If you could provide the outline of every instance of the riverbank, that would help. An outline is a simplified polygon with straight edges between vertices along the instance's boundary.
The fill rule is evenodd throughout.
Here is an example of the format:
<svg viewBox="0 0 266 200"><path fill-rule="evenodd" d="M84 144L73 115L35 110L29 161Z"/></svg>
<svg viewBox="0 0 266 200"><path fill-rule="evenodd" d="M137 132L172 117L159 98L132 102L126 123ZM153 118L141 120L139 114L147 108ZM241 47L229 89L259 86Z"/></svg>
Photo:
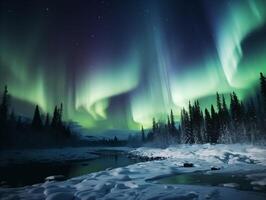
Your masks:
<svg viewBox="0 0 266 200"><path fill-rule="evenodd" d="M37 199L58 200L62 199L66 200L75 199L79 200L98 199L181 199L225 199L229 200L234 198L255 200L266 199L266 192L262 190L258 190L258 185L263 186L266 182L266 172L265 174L266 164L265 160L266 147L261 147L249 145L207 145L181 145L165 149L145 148L139 148L131 151L130 153L138 156L159 157L163 157L166 159L138 163L113 169L106 169L106 170L77 177L63 181L52 181L19 188L0 188L1 199L10 199L14 198L21 199ZM161 178L178 174L193 173L198 171L202 171L210 173L231 173L235 175L243 173L253 186L252 190L238 190L233 183L226 183L221 186L182 184L163 184L152 181ZM184 167L184 162L188 162L193 163L193 167ZM213 166L219 167L219 170L211 170Z"/></svg>

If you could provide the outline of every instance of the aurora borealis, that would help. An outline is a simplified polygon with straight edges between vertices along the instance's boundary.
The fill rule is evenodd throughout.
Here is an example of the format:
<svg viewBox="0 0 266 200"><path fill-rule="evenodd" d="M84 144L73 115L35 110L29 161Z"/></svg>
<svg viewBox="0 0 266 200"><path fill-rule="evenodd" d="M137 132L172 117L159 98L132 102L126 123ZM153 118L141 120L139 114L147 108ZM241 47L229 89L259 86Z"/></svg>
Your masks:
<svg viewBox="0 0 266 200"><path fill-rule="evenodd" d="M0 9L0 88L7 84L12 97L21 103L14 109L20 114L28 115L33 112L33 107L26 110L24 104L38 104L44 113L51 112L56 104L64 103L64 119L75 121L88 128L103 128L139 129L140 125L150 128L152 117L163 118L173 109L177 119L181 108L187 106L190 100L200 99L204 106L217 91L226 94L235 90L243 98L258 80L259 72L266 72L266 0L225 0L221 1L205 0L113 0L67 1L1 0Z"/></svg>

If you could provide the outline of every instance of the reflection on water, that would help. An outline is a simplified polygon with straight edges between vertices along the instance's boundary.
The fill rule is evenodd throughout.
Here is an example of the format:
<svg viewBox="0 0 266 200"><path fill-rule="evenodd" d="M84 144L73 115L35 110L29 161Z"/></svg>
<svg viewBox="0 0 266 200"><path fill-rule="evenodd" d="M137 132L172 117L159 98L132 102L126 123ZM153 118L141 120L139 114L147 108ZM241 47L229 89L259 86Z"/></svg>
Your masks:
<svg viewBox="0 0 266 200"><path fill-rule="evenodd" d="M29 163L13 165L12 166L0 167L0 182L6 182L5 184L9 186L15 187L29 185L37 183L43 182L47 176L56 175L63 175L67 178L75 177L78 176L111 168L126 166L138 162L137 160L130 159L123 152L115 151L98 151L100 157L95 159L84 161L73 162L59 163Z"/></svg>
<svg viewBox="0 0 266 200"><path fill-rule="evenodd" d="M195 185L217 186L232 187L241 190L258 190L264 192L266 192L266 188L262 186L255 186L251 184L252 180L248 179L244 174L240 174L234 175L235 174L216 173L210 173L196 172L194 173L188 173L180 174L162 178L155 180L155 183L164 184L174 184Z"/></svg>

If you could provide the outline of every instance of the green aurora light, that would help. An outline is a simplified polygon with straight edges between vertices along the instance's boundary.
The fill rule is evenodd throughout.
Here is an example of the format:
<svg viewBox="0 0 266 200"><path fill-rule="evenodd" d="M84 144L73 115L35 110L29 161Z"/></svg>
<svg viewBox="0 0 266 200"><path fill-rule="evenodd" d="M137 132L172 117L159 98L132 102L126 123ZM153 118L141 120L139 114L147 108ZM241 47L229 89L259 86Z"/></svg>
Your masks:
<svg viewBox="0 0 266 200"><path fill-rule="evenodd" d="M177 41L173 49L171 40L160 19L160 9L154 9L151 5L151 9L156 10L155 15L151 15L139 25L144 28L140 34L137 30L129 39L128 46L119 56L112 56L112 45L107 51L96 47L96 53L92 54L83 50L82 62L71 62L75 60L80 60L80 56L72 56L73 51L68 50L51 55L58 44L44 44L50 32L46 28L50 25L43 18L37 19L29 19L33 25L26 27L27 31L18 35L16 31L22 24L18 23L16 27L10 28L9 22L16 23L16 18L8 18L5 14L1 14L0 25L0 83L1 89L7 83L10 92L14 98L33 105L38 104L44 112L52 113L54 106L64 102L64 119L76 121L87 128L105 129L112 128L139 129L140 125L150 128L152 118L163 119L172 108L178 120L181 107L187 107L189 100L202 99L202 105L208 105L208 98L218 92L226 94L235 90L243 99L249 89L253 88L257 81L259 72L266 72L266 37L259 36L266 26L266 6L263 0L248 0L244 1L226 1L219 6L215 5L208 11L209 21L214 43L214 48L207 48L200 57L184 62L181 54L183 47ZM175 33L177 39L183 27L178 27ZM20 114L25 114L16 106L15 110ZM210 4L217 4L214 2L206 1ZM34 111L29 109L28 114ZM196 37L192 34L188 37ZM107 38L112 36L106 34Z"/></svg>

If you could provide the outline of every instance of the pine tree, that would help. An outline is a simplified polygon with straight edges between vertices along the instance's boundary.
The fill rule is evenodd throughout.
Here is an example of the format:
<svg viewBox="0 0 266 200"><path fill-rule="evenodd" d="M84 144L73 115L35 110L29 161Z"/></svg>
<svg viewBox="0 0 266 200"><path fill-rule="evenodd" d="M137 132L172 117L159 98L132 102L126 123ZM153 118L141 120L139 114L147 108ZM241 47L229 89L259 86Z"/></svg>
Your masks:
<svg viewBox="0 0 266 200"><path fill-rule="evenodd" d="M252 142L252 143L254 142L256 137L257 137L257 130L258 126L257 117L256 109L254 103L252 99L251 98L247 106L246 119L246 120L245 124L247 129L248 135L248 140Z"/></svg>
<svg viewBox="0 0 266 200"><path fill-rule="evenodd" d="M62 129L64 128L62 120L63 110L63 105L61 102L60 107L59 109L56 105L55 107L52 120L51 125L54 129Z"/></svg>
<svg viewBox="0 0 266 200"><path fill-rule="evenodd" d="M232 133L234 137L233 138L233 142L239 141L240 139L242 140L243 133L245 132L244 125L244 109L243 105L239 100L235 92L234 92L229 96L231 96L231 100L230 107L231 111L232 123L233 128Z"/></svg>
<svg viewBox="0 0 266 200"><path fill-rule="evenodd" d="M171 133L171 124L170 119L168 114L167 119L167 130L170 135Z"/></svg>
<svg viewBox="0 0 266 200"><path fill-rule="evenodd" d="M182 141L185 143L193 144L195 142L192 131L191 124L190 120L189 113L183 108L181 112L181 125L182 137Z"/></svg>
<svg viewBox="0 0 266 200"><path fill-rule="evenodd" d="M222 106L219 93L217 91L216 96L217 107L218 113L221 113L222 111Z"/></svg>
<svg viewBox="0 0 266 200"><path fill-rule="evenodd" d="M210 114L207 108L205 110L205 129L207 142L211 142L212 132L212 127L213 129L212 125L212 122Z"/></svg>
<svg viewBox="0 0 266 200"><path fill-rule="evenodd" d="M39 109L38 105L36 105L33 118L32 123L32 127L36 129L40 129L42 126L42 122Z"/></svg>
<svg viewBox="0 0 266 200"><path fill-rule="evenodd" d="M219 138L219 133L218 129L219 131L218 115L215 111L214 107L215 106L211 105L211 124L212 130L211 128L210 142L213 143L217 143L217 142Z"/></svg>
<svg viewBox="0 0 266 200"><path fill-rule="evenodd" d="M147 137L147 141L151 141L150 142L154 140L155 132L157 132L157 128L158 130L157 125L154 117L152 120L152 130L148 133Z"/></svg>
<svg viewBox="0 0 266 200"><path fill-rule="evenodd" d="M193 127L192 126L193 132L194 138L195 138L197 143L203 143L203 125L204 121L202 112L201 111L200 105L198 100L197 99L194 103L194 106L192 106L192 114L191 118Z"/></svg>
<svg viewBox="0 0 266 200"><path fill-rule="evenodd" d="M261 127L262 131L261 132L265 134L266 124L266 79L264 75L262 74L264 73L260 73L260 86L261 92L262 108L262 118L261 122L262 120Z"/></svg>
<svg viewBox="0 0 266 200"><path fill-rule="evenodd" d="M239 125L241 121L242 116L241 115L241 106L237 96L234 91L230 96L231 96L231 101L230 106L231 110L231 114L233 121L235 124L235 126L239 126Z"/></svg>
<svg viewBox="0 0 266 200"><path fill-rule="evenodd" d="M194 120L193 116L194 118L193 111L193 105L192 107L190 100L189 102L188 120L187 124L188 122L188 135L189 143L191 144L195 143L195 139L193 131L194 125Z"/></svg>
<svg viewBox="0 0 266 200"><path fill-rule="evenodd" d="M143 126L141 128L141 132L142 142L145 142L145 134Z"/></svg>
<svg viewBox="0 0 266 200"><path fill-rule="evenodd" d="M174 117L172 109L171 108L170 117L170 133L172 136L176 135L176 130Z"/></svg>
<svg viewBox="0 0 266 200"><path fill-rule="evenodd" d="M222 95L222 110L220 116L220 127L221 133L220 137L221 135L222 142L227 142L227 144L230 140L230 134L229 136L230 132L230 116L229 112L225 99L224 95Z"/></svg>
<svg viewBox="0 0 266 200"><path fill-rule="evenodd" d="M223 117L223 121L226 123L230 121L230 117L227 105L225 99L224 94L222 97L222 109Z"/></svg>
<svg viewBox="0 0 266 200"><path fill-rule="evenodd" d="M57 118L59 118L58 122L58 126L61 127L62 127L63 124L62 121L63 116L62 118L63 112L63 105L61 102L59 112L59 117Z"/></svg>
<svg viewBox="0 0 266 200"><path fill-rule="evenodd" d="M221 101L220 95L217 91L216 95L216 99L217 111L217 122L216 120L218 130L216 131L218 131L218 135L221 136L225 135L224 134L224 116L223 109ZM224 95L223 97L223 102L224 100ZM224 101L223 103L225 103Z"/></svg>
<svg viewBox="0 0 266 200"><path fill-rule="evenodd" d="M52 120L51 125L54 129L58 128L59 124L59 117L60 119L59 114L59 108L58 110L57 106L55 106Z"/></svg>
<svg viewBox="0 0 266 200"><path fill-rule="evenodd" d="M7 122L8 117L9 103L9 99L7 86L5 86L4 91L2 98L2 102L0 106L0 124L5 125Z"/></svg>
<svg viewBox="0 0 266 200"><path fill-rule="evenodd" d="M50 125L50 118L49 113L46 114L45 123L45 127L49 127Z"/></svg>
<svg viewBox="0 0 266 200"><path fill-rule="evenodd" d="M153 118L152 125L152 131L154 135L157 131L157 126L155 118Z"/></svg>
<svg viewBox="0 0 266 200"><path fill-rule="evenodd" d="M260 85L262 100L263 98L264 109L266 109L266 79L264 75L262 74L264 73L260 73Z"/></svg>

